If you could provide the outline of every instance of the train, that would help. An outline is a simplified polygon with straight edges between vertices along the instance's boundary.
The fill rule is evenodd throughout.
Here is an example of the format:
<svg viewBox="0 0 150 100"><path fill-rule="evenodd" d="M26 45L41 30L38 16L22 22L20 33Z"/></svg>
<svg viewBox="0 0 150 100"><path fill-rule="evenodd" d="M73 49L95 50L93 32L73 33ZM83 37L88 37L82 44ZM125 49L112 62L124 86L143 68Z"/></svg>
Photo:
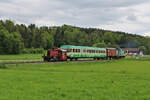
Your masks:
<svg viewBox="0 0 150 100"><path fill-rule="evenodd" d="M125 55L124 51L120 48L101 48L95 47L81 46L67 45L64 45L60 46L60 48L51 49L47 50L47 55L44 54L43 56L43 60L46 61L50 62L53 61L65 61L70 60L70 61L74 60L78 60L80 58L93 58L95 60L99 60L106 59L110 60L113 59L117 59L124 58L125 56Z"/></svg>

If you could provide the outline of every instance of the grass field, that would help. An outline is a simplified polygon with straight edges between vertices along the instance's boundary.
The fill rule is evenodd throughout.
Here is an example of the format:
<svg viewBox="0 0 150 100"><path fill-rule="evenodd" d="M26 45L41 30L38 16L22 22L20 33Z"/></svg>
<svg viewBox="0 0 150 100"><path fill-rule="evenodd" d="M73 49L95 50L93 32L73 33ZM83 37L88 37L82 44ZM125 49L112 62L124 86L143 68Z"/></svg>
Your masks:
<svg viewBox="0 0 150 100"><path fill-rule="evenodd" d="M42 56L42 54L20 54L18 55L0 55L0 63L14 62L25 62L38 61L43 61Z"/></svg>
<svg viewBox="0 0 150 100"><path fill-rule="evenodd" d="M88 62L74 63L68 62L53 64L37 64L9 65L7 69L0 69L0 100L150 100L150 60L132 60L126 59L128 60L120 60L105 62Z"/></svg>
<svg viewBox="0 0 150 100"><path fill-rule="evenodd" d="M42 59L42 54L20 54L16 55L0 55L0 60L33 60Z"/></svg>

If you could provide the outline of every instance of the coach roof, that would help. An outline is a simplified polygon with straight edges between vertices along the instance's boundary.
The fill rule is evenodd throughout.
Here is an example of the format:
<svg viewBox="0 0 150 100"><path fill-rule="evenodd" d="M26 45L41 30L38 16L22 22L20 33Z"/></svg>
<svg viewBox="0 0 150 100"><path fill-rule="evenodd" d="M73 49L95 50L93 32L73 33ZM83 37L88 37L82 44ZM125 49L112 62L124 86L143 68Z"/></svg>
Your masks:
<svg viewBox="0 0 150 100"><path fill-rule="evenodd" d="M83 46L79 46L69 45L63 45L59 48L79 48L92 49L102 50L106 50L106 48L102 48L94 47Z"/></svg>

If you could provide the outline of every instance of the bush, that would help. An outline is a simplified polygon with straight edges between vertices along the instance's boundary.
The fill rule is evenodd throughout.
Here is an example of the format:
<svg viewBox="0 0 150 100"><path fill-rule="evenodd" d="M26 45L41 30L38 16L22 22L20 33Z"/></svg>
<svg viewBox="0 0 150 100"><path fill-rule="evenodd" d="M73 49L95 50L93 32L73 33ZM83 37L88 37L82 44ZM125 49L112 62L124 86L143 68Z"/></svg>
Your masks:
<svg viewBox="0 0 150 100"><path fill-rule="evenodd" d="M2 63L0 65L0 69L6 69L7 68L6 64Z"/></svg>
<svg viewBox="0 0 150 100"><path fill-rule="evenodd" d="M25 54L41 54L45 51L44 50L43 48L27 48L23 49L22 53Z"/></svg>

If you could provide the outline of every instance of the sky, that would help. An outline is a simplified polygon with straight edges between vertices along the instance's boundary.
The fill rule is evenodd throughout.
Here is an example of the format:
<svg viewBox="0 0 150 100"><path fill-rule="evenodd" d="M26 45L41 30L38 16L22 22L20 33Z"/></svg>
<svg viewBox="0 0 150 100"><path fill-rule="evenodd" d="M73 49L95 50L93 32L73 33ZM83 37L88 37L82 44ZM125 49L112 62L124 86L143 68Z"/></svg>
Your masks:
<svg viewBox="0 0 150 100"><path fill-rule="evenodd" d="M150 36L150 0L0 0L0 19L3 20L9 19L14 21L15 23L20 24L24 24L28 25L32 23L33 24L35 24L39 26L60 26L64 24L70 25L87 28L98 28L108 30L127 32L129 33L136 34L144 36Z"/></svg>

